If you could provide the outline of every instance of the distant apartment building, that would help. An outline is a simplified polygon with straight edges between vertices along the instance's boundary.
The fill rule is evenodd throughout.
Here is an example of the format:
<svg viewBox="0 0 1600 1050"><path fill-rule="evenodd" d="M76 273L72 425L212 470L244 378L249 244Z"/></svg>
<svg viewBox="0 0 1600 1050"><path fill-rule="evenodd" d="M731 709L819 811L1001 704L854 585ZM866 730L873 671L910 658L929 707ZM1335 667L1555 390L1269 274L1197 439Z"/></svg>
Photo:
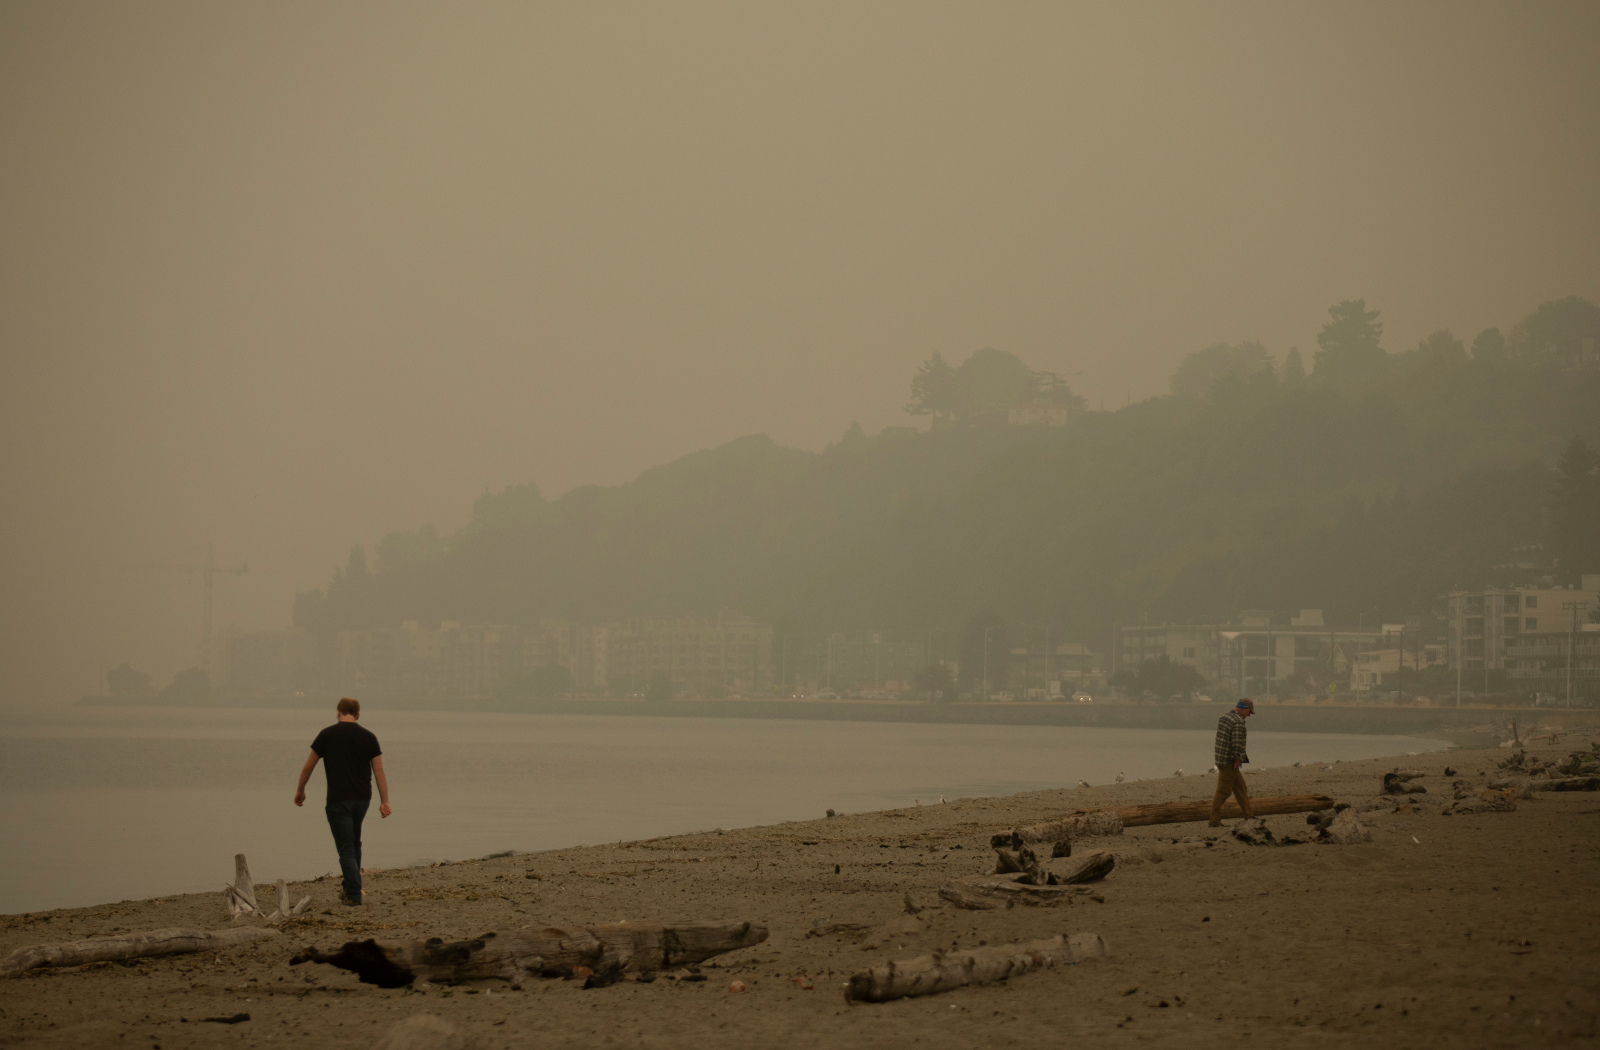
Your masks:
<svg viewBox="0 0 1600 1050"><path fill-rule="evenodd" d="M567 669L577 693L643 692L655 671L665 672L678 688L699 696L725 692L753 692L772 687L772 627L739 616L715 618L640 619L594 626L550 618L526 625L442 623L430 628L410 620L393 629L350 630L316 638L299 629L231 636L218 661L223 692L236 696L283 696L316 688L359 697L429 700L484 699L512 694L532 671L551 666Z"/></svg>
<svg viewBox="0 0 1600 1050"><path fill-rule="evenodd" d="M1410 691L1405 674L1433 667L1443 667L1447 660L1447 647L1442 644L1426 644L1401 648L1391 636L1385 643L1387 647L1358 651L1350 671L1349 687L1351 691L1360 692L1379 689L1390 690L1400 688Z"/></svg>
<svg viewBox="0 0 1600 1050"><path fill-rule="evenodd" d="M395 629L343 630L317 639L300 629L239 635L226 639L224 670L217 678L226 693L237 696L283 696L316 688L359 697L418 699L467 699L500 696L537 668L554 665L569 670L577 690L590 691L604 687L603 630L560 620L546 619L531 625L473 624L445 621L427 628L408 620Z"/></svg>
<svg viewBox="0 0 1600 1050"><path fill-rule="evenodd" d="M1009 672L1004 679L1006 683L1044 695L1068 695L1077 690L1091 690L1103 687L1107 679L1103 658L1082 642L1052 642L1047 645L1041 642L1011 649L1009 655Z"/></svg>
<svg viewBox="0 0 1600 1050"><path fill-rule="evenodd" d="M1136 674L1144 662L1165 657L1175 663L1189 664L1213 684L1241 693L1273 693L1298 672L1321 687L1344 680L1362 652L1383 647L1385 626L1334 627L1324 624L1321 609L1305 609L1286 624L1275 624L1269 611L1247 610L1233 623L1148 624L1124 625L1118 630L1117 670ZM1387 625L1391 634L1399 633L1403 625Z"/></svg>
<svg viewBox="0 0 1600 1050"><path fill-rule="evenodd" d="M603 640L606 686L612 693L643 693L656 673L666 674L677 689L704 696L719 692L749 693L771 687L772 626L736 616L711 620L687 618L639 618L603 628Z"/></svg>
<svg viewBox="0 0 1600 1050"><path fill-rule="evenodd" d="M315 680L319 661L316 640L301 629L294 629L219 636L211 668L214 683L221 691L237 695L292 695L306 691Z"/></svg>
<svg viewBox="0 0 1600 1050"><path fill-rule="evenodd" d="M1570 680L1573 697L1592 697L1600 695L1600 624L1581 622L1574 628L1570 622L1565 630L1524 631L1506 640L1504 657L1507 675L1515 692L1524 693L1540 692L1563 697Z"/></svg>
<svg viewBox="0 0 1600 1050"><path fill-rule="evenodd" d="M1600 601L1600 575L1585 575L1577 588L1527 587L1451 592L1443 596L1447 602L1449 665L1466 673L1511 669L1507 663L1508 647L1523 651L1521 636L1570 631L1575 620L1581 626Z"/></svg>
<svg viewBox="0 0 1600 1050"><path fill-rule="evenodd" d="M467 626L455 621L442 621L437 628L424 628L416 621L406 621L397 629L337 632L326 672L334 690L348 695L428 699L491 698L513 687L518 680L536 668L552 663L572 669L571 626L563 621L543 621L533 626L480 624Z"/></svg>

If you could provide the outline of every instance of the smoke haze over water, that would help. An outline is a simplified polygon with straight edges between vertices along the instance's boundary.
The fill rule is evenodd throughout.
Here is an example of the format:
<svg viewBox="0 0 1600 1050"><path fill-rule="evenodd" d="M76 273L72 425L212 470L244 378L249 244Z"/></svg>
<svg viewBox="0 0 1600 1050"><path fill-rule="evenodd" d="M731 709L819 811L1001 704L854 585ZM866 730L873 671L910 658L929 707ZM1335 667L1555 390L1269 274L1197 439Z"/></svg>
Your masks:
<svg viewBox="0 0 1600 1050"><path fill-rule="evenodd" d="M125 5L6 4L0 12L0 477L8 512L0 575L0 704L38 703L100 690L105 669L129 659L163 681L195 660L200 622L199 584L180 570L215 543L219 562L251 569L218 582L217 626L285 626L294 592L321 585L352 544L427 522L453 530L483 490L532 481L547 493L626 480L650 465L750 432L817 449L858 420L869 431L904 422L907 378L934 351L955 359L992 345L1071 378L1093 410L1161 393L1181 357L1220 340L1310 351L1328 304L1355 297L1383 310L1388 347L1410 347L1435 328L1508 328L1539 301L1574 294L1600 299L1600 81L1593 70L1600 11L1595 4L745 5Z"/></svg>

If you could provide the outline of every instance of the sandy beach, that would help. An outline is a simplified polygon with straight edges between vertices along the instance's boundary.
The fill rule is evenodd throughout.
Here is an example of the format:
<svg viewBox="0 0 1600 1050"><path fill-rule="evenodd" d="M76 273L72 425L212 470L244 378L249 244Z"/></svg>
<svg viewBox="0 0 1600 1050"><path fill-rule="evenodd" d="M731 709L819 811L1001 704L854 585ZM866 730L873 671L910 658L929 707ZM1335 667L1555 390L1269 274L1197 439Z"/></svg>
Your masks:
<svg viewBox="0 0 1600 1050"><path fill-rule="evenodd" d="M992 833L1079 809L1209 797L1212 778L1198 775L929 805L784 824L369 873L365 907L341 907L332 879L292 884L291 896L316 895L311 913L282 923L280 936L228 951L36 971L0 983L0 1045L36 1047L368 1047L400 1019L427 1012L451 1021L479 1048L550 1046L1033 1046L1092 1040L1092 1046L1385 1045L1417 1047L1593 1045L1600 999L1600 794L1539 791L1511 811L1441 816L1458 780L1477 798L1508 750L1455 751L1315 767L1268 769L1248 776L1255 796L1321 792L1361 809L1379 797L1382 773L1399 767L1423 770L1427 792L1361 815L1373 841L1358 844L1248 845L1199 823L1128 828L1122 836L1081 840L1077 849L1114 848L1120 863L1094 893L1062 906L963 911L940 901L941 884L993 869ZM701 918L751 919L769 926L769 940L702 964L698 981L662 979L584 990L581 981L550 979L382 990L326 965L289 963L307 945L331 951L347 940L475 936L499 928ZM877 1005L847 1004L840 987L850 974L884 960L1077 932L1101 934L1111 956L1048 969L996 984ZM166 926L229 927L220 892L14 916L0 920L0 950ZM1561 759L1590 742L1579 734L1528 749L1529 758ZM1278 836L1308 828L1301 814L1266 819ZM818 919L866 928L808 937ZM250 1020L228 1025L202 1020L244 1013ZM251 858L259 876L270 875L270 858Z"/></svg>

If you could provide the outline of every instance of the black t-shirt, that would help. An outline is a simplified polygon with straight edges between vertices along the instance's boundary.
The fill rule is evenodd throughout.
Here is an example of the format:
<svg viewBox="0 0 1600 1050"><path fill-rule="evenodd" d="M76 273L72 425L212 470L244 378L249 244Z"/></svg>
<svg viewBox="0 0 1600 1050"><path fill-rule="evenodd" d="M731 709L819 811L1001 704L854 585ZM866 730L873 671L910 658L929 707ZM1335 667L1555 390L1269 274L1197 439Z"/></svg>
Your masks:
<svg viewBox="0 0 1600 1050"><path fill-rule="evenodd" d="M371 760L382 753L375 735L354 722L340 721L322 730L311 745L311 749L322 759L326 774L328 802L371 798Z"/></svg>

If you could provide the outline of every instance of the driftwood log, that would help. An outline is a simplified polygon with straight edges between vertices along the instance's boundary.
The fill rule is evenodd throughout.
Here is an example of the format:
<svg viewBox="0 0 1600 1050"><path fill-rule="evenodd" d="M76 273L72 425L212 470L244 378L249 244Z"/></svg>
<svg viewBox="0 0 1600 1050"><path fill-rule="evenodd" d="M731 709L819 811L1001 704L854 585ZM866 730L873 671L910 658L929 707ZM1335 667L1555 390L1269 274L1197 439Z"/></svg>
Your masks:
<svg viewBox="0 0 1600 1050"><path fill-rule="evenodd" d="M356 973L361 981L387 988L407 986L418 980L448 984L485 979L520 980L524 975L571 976L580 965L595 974L662 970L692 964L723 953L759 944L768 938L768 927L747 920L669 924L627 922L576 928L521 928L488 933L471 940L447 943L439 939L379 942L374 940L346 942L338 952L324 954L311 947L291 960L292 966L307 961L329 964Z"/></svg>
<svg viewBox="0 0 1600 1050"><path fill-rule="evenodd" d="M34 968L75 966L104 961L125 961L145 957L220 949L278 936L278 931L256 927L238 927L217 931L207 931L190 928L173 928L65 943L19 948L0 959L0 977L16 977Z"/></svg>
<svg viewBox="0 0 1600 1050"><path fill-rule="evenodd" d="M1600 777L1594 776L1571 776L1573 777L1554 778L1542 781L1534 781L1531 786L1537 791L1593 791L1600 790Z"/></svg>
<svg viewBox="0 0 1600 1050"><path fill-rule="evenodd" d="M1047 822L1014 828L993 836L992 847L1018 849L1024 845L1050 843L1055 856L1070 855L1070 841L1074 838L1095 835L1119 834L1126 827L1209 820L1210 800L1199 800L1081 811ZM1252 798L1251 805L1255 816L1317 811L1334 807L1333 798L1319 794ZM1223 807L1223 817L1237 818L1243 815L1236 801L1231 799Z"/></svg>
<svg viewBox="0 0 1600 1050"><path fill-rule="evenodd" d="M941 952L908 960L890 962L856 973L848 980L846 998L858 1002L881 1002L936 993L962 987L985 985L1062 963L1067 964L1108 954L1104 941L1098 934L1079 933L1023 943L987 947L966 951Z"/></svg>
<svg viewBox="0 0 1600 1050"><path fill-rule="evenodd" d="M233 883L225 885L223 893L230 917L236 918L242 914L261 915L247 861L245 854L237 854L235 858L236 876Z"/></svg>
<svg viewBox="0 0 1600 1050"><path fill-rule="evenodd" d="M1059 872L1050 870L1031 848L1024 846L1014 854L1004 849L996 849L997 861L995 875L1020 875L1018 881L1023 884L1037 886L1061 885L1101 880L1114 869L1116 858L1111 850L1099 850L1081 855Z"/></svg>
<svg viewBox="0 0 1600 1050"><path fill-rule="evenodd" d="M1037 824L1015 828L994 836L990 843L995 848L1020 849L1024 846L1046 844L1051 847L1053 857L1070 855L1072 839L1080 837L1117 835L1122 833L1124 823L1118 809L1103 809L1077 812L1068 816Z"/></svg>
<svg viewBox="0 0 1600 1050"><path fill-rule="evenodd" d="M1038 882L1038 875L1023 871L969 876L944 885L939 891L940 897L960 908L971 910L989 910L1011 907L1015 904L1044 905L1066 903L1075 893L1086 892L1081 884L1102 879L1114 869L1115 854L1101 849L1073 858L1072 864L1049 874L1045 882Z"/></svg>

